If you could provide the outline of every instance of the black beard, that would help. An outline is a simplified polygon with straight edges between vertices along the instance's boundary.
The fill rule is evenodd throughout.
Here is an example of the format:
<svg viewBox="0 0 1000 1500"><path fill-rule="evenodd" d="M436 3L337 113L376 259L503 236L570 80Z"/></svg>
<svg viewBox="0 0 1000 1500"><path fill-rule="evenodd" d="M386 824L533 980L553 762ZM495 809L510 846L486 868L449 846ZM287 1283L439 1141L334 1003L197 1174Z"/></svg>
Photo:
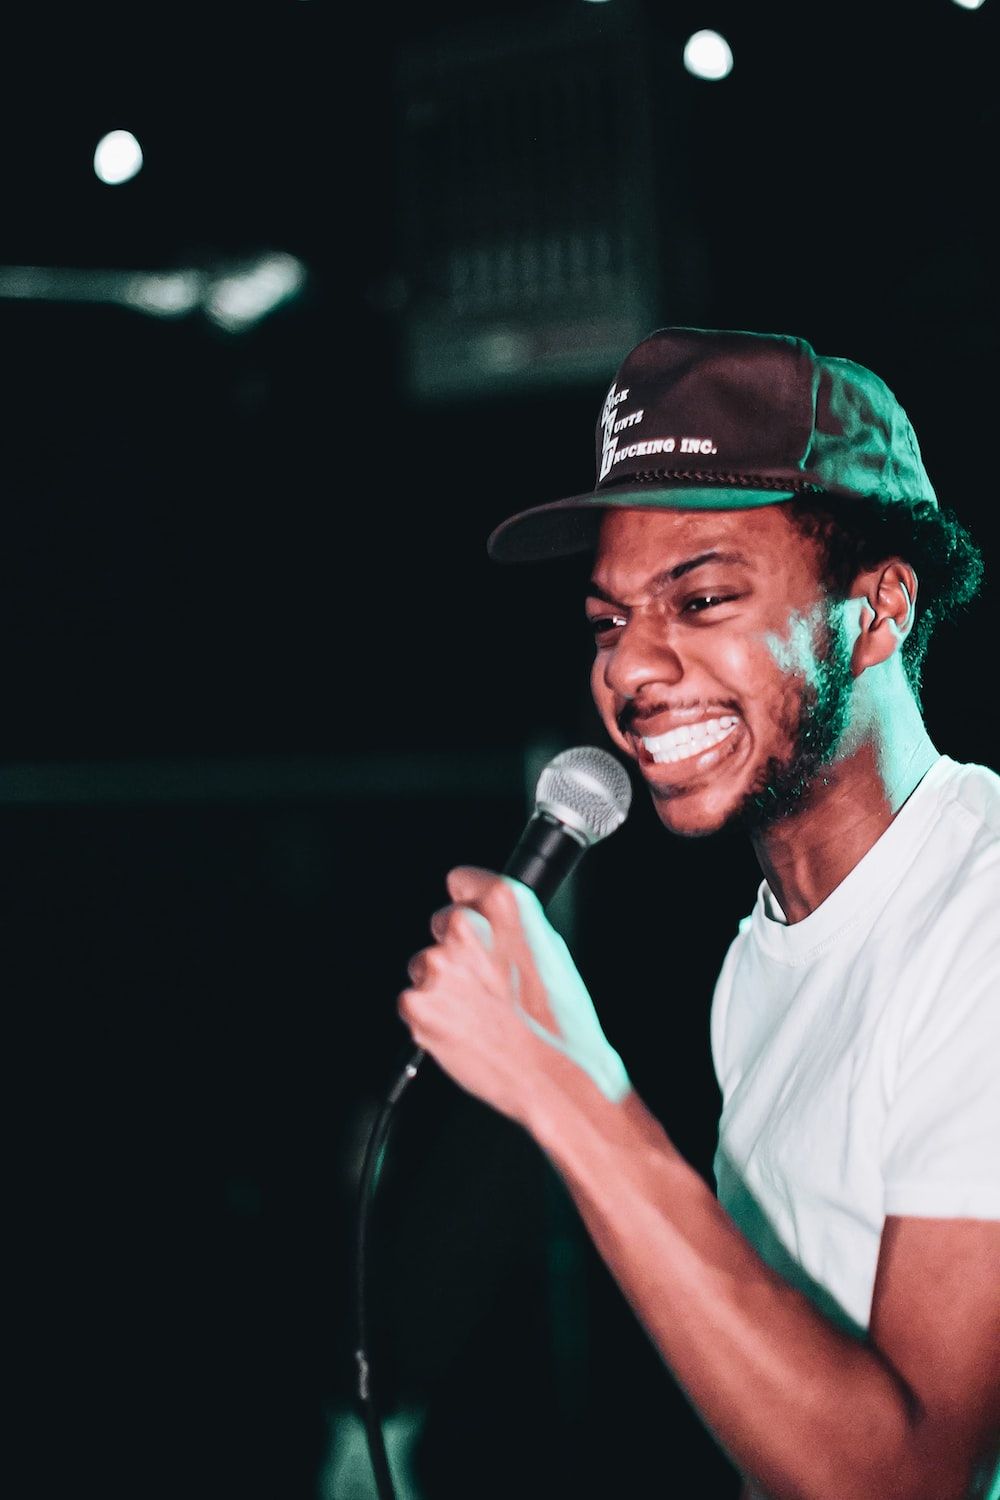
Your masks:
<svg viewBox="0 0 1000 1500"><path fill-rule="evenodd" d="M852 681L849 646L841 623L828 616L824 626L823 652L819 660L817 680L802 691L794 717L789 713L782 727L792 740L792 749L785 758L770 757L732 819L749 832L756 832L800 811L822 767L831 762L849 720Z"/></svg>

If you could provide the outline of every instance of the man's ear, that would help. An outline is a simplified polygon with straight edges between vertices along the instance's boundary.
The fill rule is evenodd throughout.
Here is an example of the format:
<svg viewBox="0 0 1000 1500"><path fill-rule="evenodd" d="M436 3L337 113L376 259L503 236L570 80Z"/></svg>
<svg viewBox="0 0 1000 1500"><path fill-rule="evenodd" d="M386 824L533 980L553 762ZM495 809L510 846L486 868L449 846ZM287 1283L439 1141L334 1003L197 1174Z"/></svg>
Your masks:
<svg viewBox="0 0 1000 1500"><path fill-rule="evenodd" d="M865 669L886 662L900 646L913 625L918 582L916 575L910 565L894 557L859 575L850 593L850 600L860 602L860 627L852 652L852 671L856 677Z"/></svg>

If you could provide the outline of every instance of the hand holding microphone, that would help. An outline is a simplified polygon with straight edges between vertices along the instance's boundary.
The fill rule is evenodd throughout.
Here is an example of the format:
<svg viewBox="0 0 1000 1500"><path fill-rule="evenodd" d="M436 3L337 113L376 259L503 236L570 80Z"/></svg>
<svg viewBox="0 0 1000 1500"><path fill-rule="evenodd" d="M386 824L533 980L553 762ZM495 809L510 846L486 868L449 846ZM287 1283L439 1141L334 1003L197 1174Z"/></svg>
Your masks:
<svg viewBox="0 0 1000 1500"><path fill-rule="evenodd" d="M589 995L563 941L547 921L542 908L589 847L622 824L629 808L631 788L625 769L607 752L586 747L563 752L544 769L537 788L535 810L502 874L464 866L449 873L447 885L453 904L433 916L431 928L437 943L415 955L408 966L412 984L399 998L399 1011L418 1045L431 1054L459 1085L507 1115L526 1124L538 1079L551 1068L554 1051L569 1060L613 1100L620 1099L630 1087L624 1066L601 1029Z"/></svg>

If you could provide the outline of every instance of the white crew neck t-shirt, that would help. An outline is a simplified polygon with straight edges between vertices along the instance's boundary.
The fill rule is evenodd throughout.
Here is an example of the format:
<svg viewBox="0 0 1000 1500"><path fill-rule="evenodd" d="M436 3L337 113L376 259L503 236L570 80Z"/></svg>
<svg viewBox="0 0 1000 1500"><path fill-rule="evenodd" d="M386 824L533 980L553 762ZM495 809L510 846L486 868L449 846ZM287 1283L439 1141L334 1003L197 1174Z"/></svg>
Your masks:
<svg viewBox="0 0 1000 1500"><path fill-rule="evenodd" d="M765 883L723 962L712 1005L712 1048L723 1101L715 1168L720 1202L769 1264L843 1326L866 1330L885 1216L1000 1218L1000 776L978 765L961 765L943 755L934 763L877 842L815 911L789 926Z"/></svg>

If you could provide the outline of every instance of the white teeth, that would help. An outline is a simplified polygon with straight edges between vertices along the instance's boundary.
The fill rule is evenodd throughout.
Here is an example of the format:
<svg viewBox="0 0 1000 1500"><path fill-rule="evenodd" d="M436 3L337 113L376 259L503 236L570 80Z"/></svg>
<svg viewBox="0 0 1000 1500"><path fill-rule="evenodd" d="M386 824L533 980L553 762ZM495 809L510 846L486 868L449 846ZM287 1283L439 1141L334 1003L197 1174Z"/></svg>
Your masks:
<svg viewBox="0 0 1000 1500"><path fill-rule="evenodd" d="M726 716L677 728L660 735L642 739L643 745L656 763L668 763L701 754L718 744L730 734L738 722L736 716Z"/></svg>

